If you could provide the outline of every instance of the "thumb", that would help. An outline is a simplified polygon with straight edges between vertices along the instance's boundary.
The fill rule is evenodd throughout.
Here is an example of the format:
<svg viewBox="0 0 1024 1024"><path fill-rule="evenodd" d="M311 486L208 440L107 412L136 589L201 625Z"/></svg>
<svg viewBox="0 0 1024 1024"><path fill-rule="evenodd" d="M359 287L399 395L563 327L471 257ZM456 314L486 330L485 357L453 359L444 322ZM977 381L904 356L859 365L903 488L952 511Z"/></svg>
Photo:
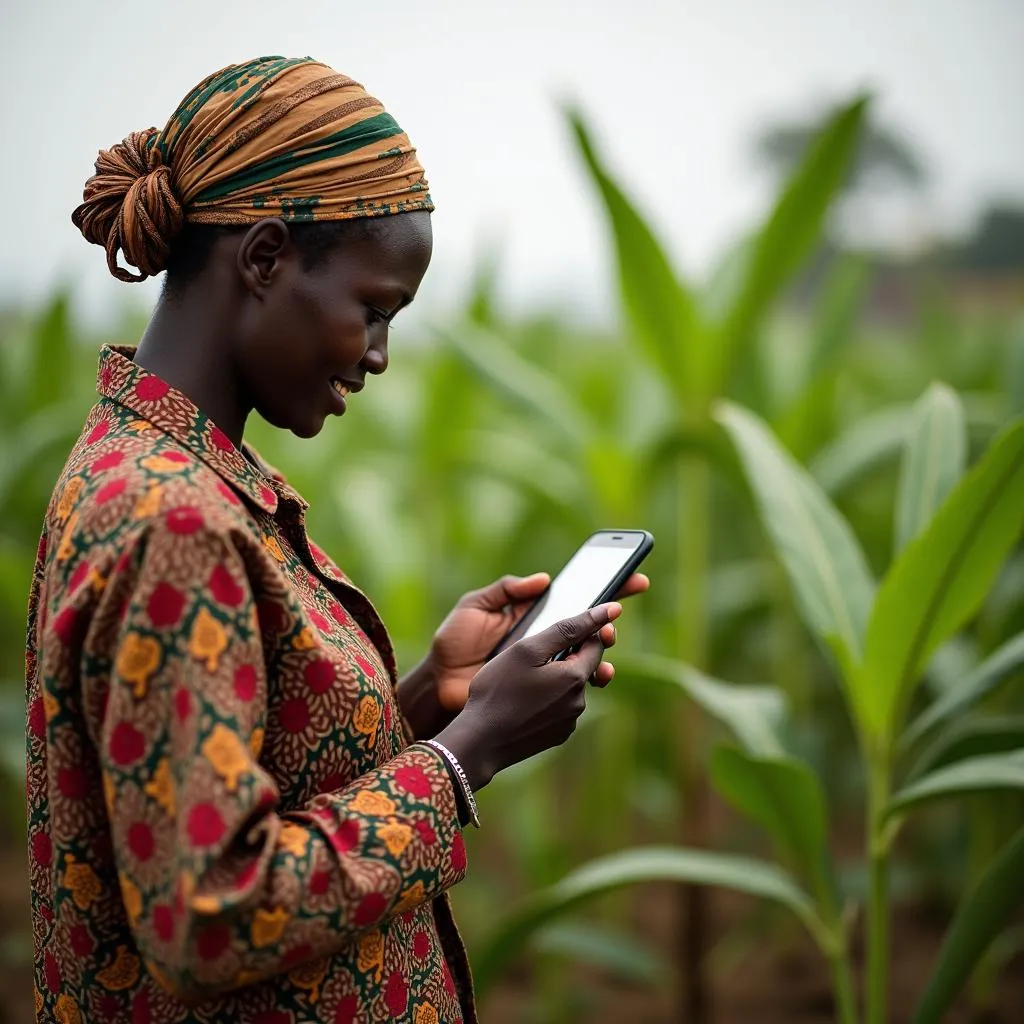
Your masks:
<svg viewBox="0 0 1024 1024"><path fill-rule="evenodd" d="M558 621L525 642L543 663L560 652L581 643L598 632L607 623L617 618L623 607L617 602L610 602L590 609L576 616Z"/></svg>
<svg viewBox="0 0 1024 1024"><path fill-rule="evenodd" d="M546 573L536 573L526 577L520 577L507 575L487 586L466 594L460 603L465 607L471 607L487 611L500 611L507 605L538 597L547 587L550 582L550 576Z"/></svg>

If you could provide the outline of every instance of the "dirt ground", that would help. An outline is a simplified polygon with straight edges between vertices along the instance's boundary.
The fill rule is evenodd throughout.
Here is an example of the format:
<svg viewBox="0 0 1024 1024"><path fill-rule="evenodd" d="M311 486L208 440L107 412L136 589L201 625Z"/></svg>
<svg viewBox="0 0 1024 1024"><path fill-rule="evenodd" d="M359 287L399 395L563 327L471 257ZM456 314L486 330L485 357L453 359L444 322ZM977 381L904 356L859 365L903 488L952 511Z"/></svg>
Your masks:
<svg viewBox="0 0 1024 1024"><path fill-rule="evenodd" d="M827 968L808 939L795 929L780 936L776 928L770 944L753 937L724 956L717 955L710 986L711 1008L705 1024L824 1024L834 1020ZM21 852L8 848L0 851L0 1024L28 1024L32 1021L31 968L25 949L28 926L26 900L27 872ZM578 1003L574 1018L592 1024L668 1024L680 1019L673 1014L673 994L668 985L661 990L627 985L595 970L572 969L568 986ZM903 908L896 914L893 941L891 1024L909 1023L912 1007L941 942L943 922L916 908ZM972 1016L965 1004L959 1006L946 1018L952 1024L1021 1024L1024 1020L1024 956L1010 963L999 980L995 1008L984 1017ZM676 926L674 893L664 886L646 886L638 895L634 910L636 932L657 948L671 949ZM526 970L518 970L481 1007L483 1024L539 1024L531 1009L532 980ZM710 900L713 938L721 939L751 917L753 903L716 890Z"/></svg>

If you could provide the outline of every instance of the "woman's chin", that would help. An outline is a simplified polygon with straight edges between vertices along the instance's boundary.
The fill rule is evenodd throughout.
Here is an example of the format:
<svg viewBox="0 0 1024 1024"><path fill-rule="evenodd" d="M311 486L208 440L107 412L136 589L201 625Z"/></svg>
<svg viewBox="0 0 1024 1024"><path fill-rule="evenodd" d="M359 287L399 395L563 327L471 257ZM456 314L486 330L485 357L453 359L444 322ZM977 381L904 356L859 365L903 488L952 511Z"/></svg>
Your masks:
<svg viewBox="0 0 1024 1024"><path fill-rule="evenodd" d="M321 431L324 425L326 417L316 415L293 422L290 426L291 432L296 436L304 439L308 439L317 436Z"/></svg>
<svg viewBox="0 0 1024 1024"><path fill-rule="evenodd" d="M306 439L311 438L319 434L323 428L327 416L309 408L300 409L288 408L265 409L257 408L256 410L262 418L276 428L287 430L298 437Z"/></svg>

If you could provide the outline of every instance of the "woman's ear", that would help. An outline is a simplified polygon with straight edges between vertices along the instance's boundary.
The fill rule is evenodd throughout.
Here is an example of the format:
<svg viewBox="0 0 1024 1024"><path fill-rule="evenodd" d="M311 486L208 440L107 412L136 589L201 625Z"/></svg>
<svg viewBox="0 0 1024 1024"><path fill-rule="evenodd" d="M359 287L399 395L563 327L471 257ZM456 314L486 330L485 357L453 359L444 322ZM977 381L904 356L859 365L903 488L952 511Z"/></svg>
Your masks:
<svg viewBox="0 0 1024 1024"><path fill-rule="evenodd" d="M287 226L282 219L274 217L259 221L246 232L237 251L236 262L238 272L246 288L256 297L261 297L280 275L286 258L294 253L294 247Z"/></svg>

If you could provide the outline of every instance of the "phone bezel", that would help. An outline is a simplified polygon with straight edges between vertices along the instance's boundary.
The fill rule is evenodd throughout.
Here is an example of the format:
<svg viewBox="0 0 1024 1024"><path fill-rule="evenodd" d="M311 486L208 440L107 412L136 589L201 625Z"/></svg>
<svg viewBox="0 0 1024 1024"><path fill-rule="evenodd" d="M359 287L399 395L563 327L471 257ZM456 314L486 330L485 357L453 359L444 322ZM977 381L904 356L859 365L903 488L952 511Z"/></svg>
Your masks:
<svg viewBox="0 0 1024 1024"><path fill-rule="evenodd" d="M613 599L620 589L654 547L654 537L648 530L628 529L605 529L596 531L586 538L552 579L552 584L533 602L520 619L502 638L489 654L487 660L491 659L522 638L514 634L526 631L530 621L531 614L550 589L554 582L579 552L598 538L605 535L639 535L640 539L639 543L621 569L608 583L598 596L588 607L594 607ZM554 660L560 660L571 652L567 650L556 655Z"/></svg>

